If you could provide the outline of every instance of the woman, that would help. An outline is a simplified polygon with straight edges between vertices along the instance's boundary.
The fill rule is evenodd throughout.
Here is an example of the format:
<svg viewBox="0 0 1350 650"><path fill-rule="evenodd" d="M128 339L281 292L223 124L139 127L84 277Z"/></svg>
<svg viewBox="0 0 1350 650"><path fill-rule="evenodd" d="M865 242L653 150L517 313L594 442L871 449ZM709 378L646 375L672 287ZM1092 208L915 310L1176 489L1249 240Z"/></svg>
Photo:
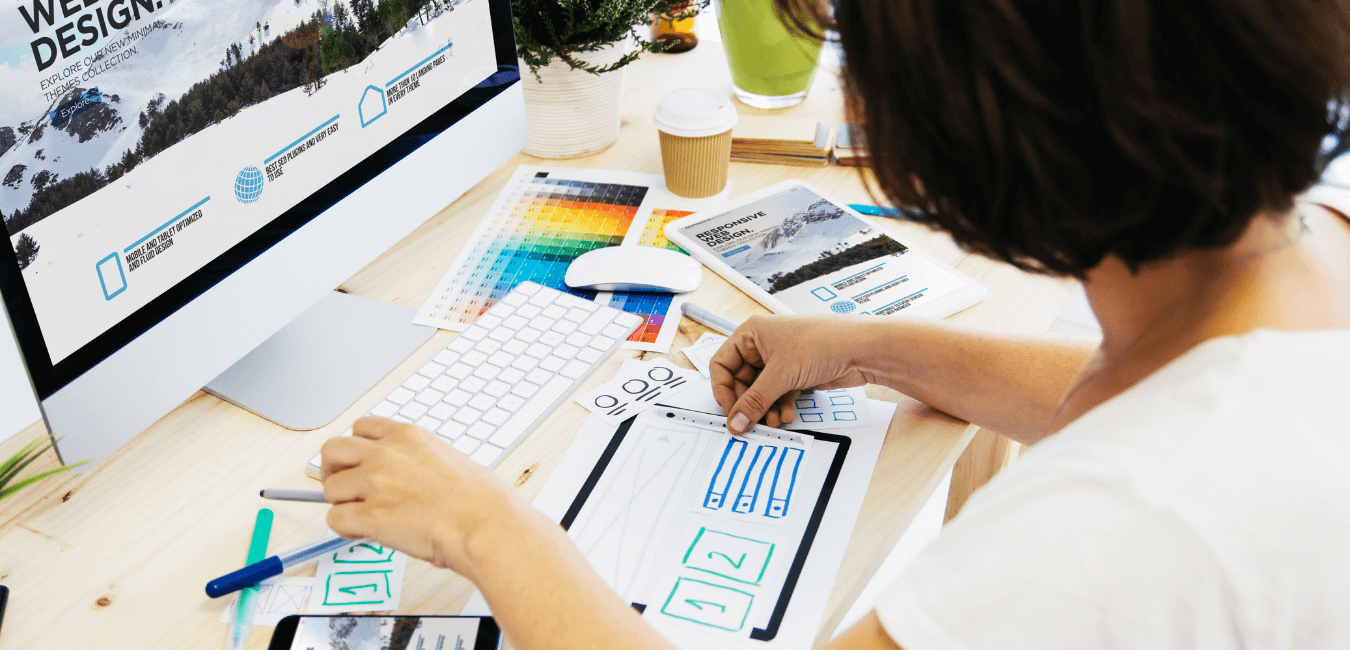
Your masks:
<svg viewBox="0 0 1350 650"><path fill-rule="evenodd" d="M1162 1L840 0L833 17L845 54L844 77L854 119L863 122L880 189L895 203L922 206L929 222L972 250L1037 271L1081 278L1104 333L1099 346L981 332L939 322L899 319L772 317L750 319L722 348L712 362L714 392L737 432L762 418L771 426L793 419L792 399L801 388L885 384L956 416L1035 447L974 497L941 537L879 601L877 610L833 642L831 648L1118 647L1346 647L1350 642L1350 562L1343 551L1350 536L1350 222L1339 208L1294 200L1318 179L1313 160L1325 128L1327 100L1350 84L1343 47L1350 22L1340 4L1289 0ZM459 572L477 583L507 634L522 648L670 647L598 580L561 530L524 504L499 480L423 430L379 419L362 419L351 439L333 439L322 450L330 526L347 537L369 537ZM807 26L823 24L810 6L779 0L786 14Z"/></svg>

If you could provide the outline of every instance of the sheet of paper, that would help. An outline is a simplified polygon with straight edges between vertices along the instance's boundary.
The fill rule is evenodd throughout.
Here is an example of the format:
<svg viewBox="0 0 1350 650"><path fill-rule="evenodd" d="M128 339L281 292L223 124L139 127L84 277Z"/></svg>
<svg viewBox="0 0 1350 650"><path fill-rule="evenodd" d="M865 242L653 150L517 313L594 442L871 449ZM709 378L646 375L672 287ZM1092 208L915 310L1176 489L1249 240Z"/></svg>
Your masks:
<svg viewBox="0 0 1350 650"><path fill-rule="evenodd" d="M607 422L615 425L642 412L690 387L698 378L697 373L678 367L663 358L650 361L626 360L615 378L574 399L580 404Z"/></svg>
<svg viewBox="0 0 1350 650"><path fill-rule="evenodd" d="M693 344L681 350L699 372L706 377L710 377L710 364L712 358L728 337L706 332Z"/></svg>
<svg viewBox="0 0 1350 650"><path fill-rule="evenodd" d="M864 387L849 388L828 390L811 390L803 391L796 401L796 417L794 421L782 427L790 430L817 430L824 431L868 426L872 420Z"/></svg>
<svg viewBox="0 0 1350 650"><path fill-rule="evenodd" d="M563 281L567 266L579 255L599 247L641 245L673 247L660 231L664 223L726 198L728 190L719 196L693 201L669 194L660 175L588 169L547 168L523 165L518 168L412 322L461 332L515 286L527 280L641 316L645 320L622 346L626 349L667 352L674 337L686 294L673 295L572 290Z"/></svg>
<svg viewBox="0 0 1350 650"><path fill-rule="evenodd" d="M274 627L285 616L302 614L314 584L314 577L275 577L262 581L259 585L258 593L254 600L254 611L253 626ZM239 596L237 592L220 619L221 623L229 624L234 621Z"/></svg>
<svg viewBox="0 0 1350 650"><path fill-rule="evenodd" d="M795 441L769 438L751 433L743 436L729 436L717 441L716 464L709 466L700 484L700 498L695 508L698 512L711 513L756 523L779 525L785 523L794 510L794 496L810 445L809 440Z"/></svg>
<svg viewBox="0 0 1350 650"><path fill-rule="evenodd" d="M359 542L321 558L308 610L308 614L328 614L394 610L398 608L407 559L404 554L372 542Z"/></svg>

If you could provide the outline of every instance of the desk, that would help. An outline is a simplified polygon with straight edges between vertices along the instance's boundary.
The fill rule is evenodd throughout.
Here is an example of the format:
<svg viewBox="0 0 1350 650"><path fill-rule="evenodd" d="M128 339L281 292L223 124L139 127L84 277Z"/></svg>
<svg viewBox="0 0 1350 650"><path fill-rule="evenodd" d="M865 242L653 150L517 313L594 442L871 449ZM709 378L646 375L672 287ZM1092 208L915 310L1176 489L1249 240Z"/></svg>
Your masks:
<svg viewBox="0 0 1350 650"><path fill-rule="evenodd" d="M262 487L315 489L319 484L303 475L303 465L327 438L337 434L457 335L442 330L329 426L309 432L288 431L200 391L88 474L55 476L0 504L0 580L13 590L0 648L221 648L227 627L217 622L229 599L207 600L203 591L206 581L242 565L255 512L264 505L276 511L271 550L291 548L323 534L326 506L263 501L256 495ZM720 43L706 43L686 54L646 56L627 70L621 139L606 151L580 160L544 161L519 154L341 286L350 293L417 308L430 293L519 163L662 173L657 139L650 117L660 94L683 85L711 86L733 94ZM976 427L948 417L893 391L873 386L868 395L899 403L830 601L817 643L829 634L976 432ZM1004 331L1047 332L1070 289L1067 282L1025 274L1007 265L964 254L946 237L908 223L886 222L884 226L988 286L989 298L950 320ZM588 412L570 400L558 409L495 470L527 499L534 498ZM809 168L733 163L730 172L738 196L789 178L801 178L844 202L871 202L858 173L852 168ZM457 614L472 593L472 585L456 574L410 560L401 600L404 613ZM767 311L710 271L692 299L738 319ZM782 113L813 116L834 125L842 121L841 97L835 69L821 69L807 102ZM612 376L624 359L652 355L620 350L589 379L582 392ZM44 431L39 422L0 446L5 456ZM674 347L678 351L707 329L684 318ZM261 627L251 638L250 648L265 648L271 629ZM738 104L742 114L769 113ZM55 466L51 453L34 466ZM689 368L682 354L668 357Z"/></svg>

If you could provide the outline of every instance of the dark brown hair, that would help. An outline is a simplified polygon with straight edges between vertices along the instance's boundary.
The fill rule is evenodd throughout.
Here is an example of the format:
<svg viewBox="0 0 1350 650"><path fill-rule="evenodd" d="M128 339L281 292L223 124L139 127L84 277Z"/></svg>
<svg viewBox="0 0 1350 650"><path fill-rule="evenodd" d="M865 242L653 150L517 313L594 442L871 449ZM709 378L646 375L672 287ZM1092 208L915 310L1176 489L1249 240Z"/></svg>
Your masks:
<svg viewBox="0 0 1350 650"><path fill-rule="evenodd" d="M851 120L861 122L880 190L896 205L920 208L923 222L949 232L966 248L1034 271L1081 276L1110 254L1134 267L1188 249L1230 245L1257 214L1284 212L1317 179L1314 158L1327 126L1328 101L1347 86L1347 12L1342 0L836 0L832 18L818 0L776 0L781 15L804 30L836 29L844 52L844 82Z"/></svg>

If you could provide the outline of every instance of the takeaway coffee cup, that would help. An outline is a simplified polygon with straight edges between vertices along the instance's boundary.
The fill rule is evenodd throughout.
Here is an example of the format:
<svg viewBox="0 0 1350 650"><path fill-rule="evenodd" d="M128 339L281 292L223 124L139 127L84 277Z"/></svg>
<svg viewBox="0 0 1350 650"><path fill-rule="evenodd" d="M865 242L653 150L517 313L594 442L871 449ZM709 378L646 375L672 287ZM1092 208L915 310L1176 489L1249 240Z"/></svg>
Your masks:
<svg viewBox="0 0 1350 650"><path fill-rule="evenodd" d="M667 189L677 195L689 198L701 198L715 195L726 187L733 127L739 116L730 98L722 92L704 88L688 88L668 92L658 103L653 120L658 129Z"/></svg>

